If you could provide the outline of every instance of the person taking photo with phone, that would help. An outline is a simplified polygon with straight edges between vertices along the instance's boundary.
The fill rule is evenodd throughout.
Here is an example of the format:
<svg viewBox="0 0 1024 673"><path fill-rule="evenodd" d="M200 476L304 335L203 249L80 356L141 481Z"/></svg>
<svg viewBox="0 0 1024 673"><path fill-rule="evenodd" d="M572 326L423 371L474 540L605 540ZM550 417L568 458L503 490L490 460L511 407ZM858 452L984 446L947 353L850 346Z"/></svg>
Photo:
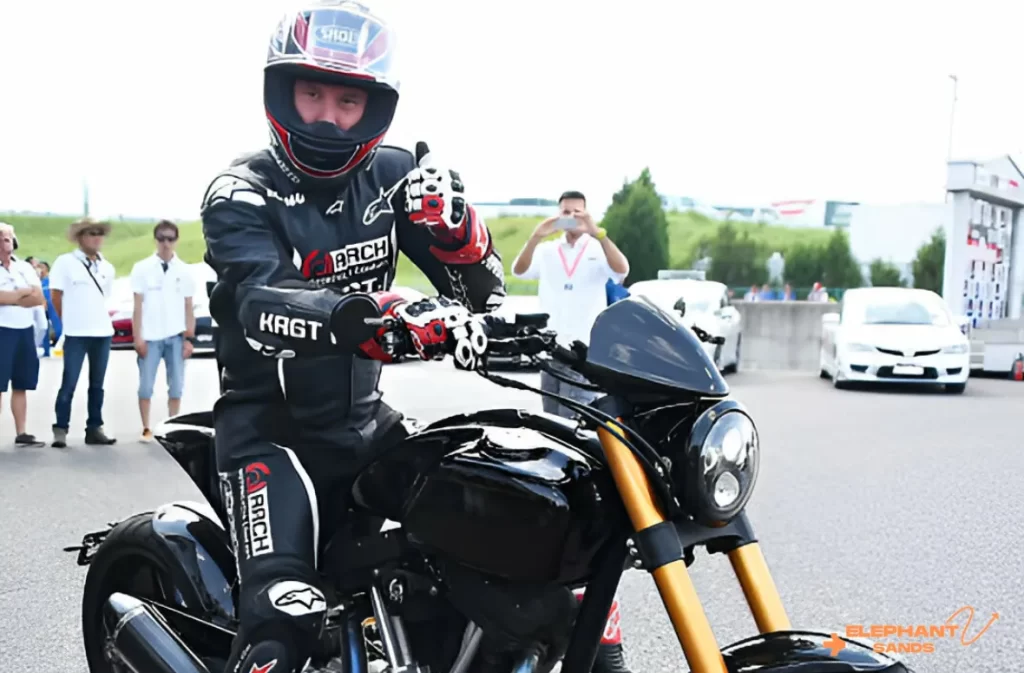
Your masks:
<svg viewBox="0 0 1024 673"><path fill-rule="evenodd" d="M550 315L548 326L557 332L559 341L567 345L577 340L589 345L590 332L598 314L608 306L607 282L622 283L629 271L628 261L603 229L597 226L586 208L586 197L579 191L566 191L559 199L559 213L540 223L513 263L512 272L516 278L538 280L538 294L541 311ZM564 382L545 372L541 372L541 389L587 404L596 397L595 393ZM552 399L545 397L543 401L543 410L569 419L576 414ZM551 363L563 376L579 382L584 382L578 374L556 363ZM562 233L557 239L544 240L558 232Z"/></svg>
<svg viewBox="0 0 1024 673"><path fill-rule="evenodd" d="M512 273L516 278L538 280L540 310L549 315L548 326L557 332L559 342L567 345L577 340L589 345L590 332L598 314L609 305L608 280L620 285L630 271L627 259L587 211L585 195L577 191L566 191L559 199L559 213L539 224L513 263ZM594 673L630 673L624 654L620 621L619 599L616 594L593 669ZM597 397L596 393L569 383L541 371L541 389L581 403L588 403ZM553 399L543 396L543 411L571 419L577 414ZM586 384L584 377L552 360L549 365L568 380ZM544 240L559 231L560 237L550 240ZM582 601L582 591L577 591L577 599Z"/></svg>

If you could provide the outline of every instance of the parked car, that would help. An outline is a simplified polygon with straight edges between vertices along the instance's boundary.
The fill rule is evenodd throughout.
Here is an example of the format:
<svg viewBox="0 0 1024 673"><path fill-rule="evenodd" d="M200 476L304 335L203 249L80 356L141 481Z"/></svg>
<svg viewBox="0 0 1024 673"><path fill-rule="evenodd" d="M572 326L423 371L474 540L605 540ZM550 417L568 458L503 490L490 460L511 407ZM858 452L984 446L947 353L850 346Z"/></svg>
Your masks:
<svg viewBox="0 0 1024 673"><path fill-rule="evenodd" d="M134 342L132 326L132 320L134 305L134 298L129 277L115 278L111 295L107 302L107 309L112 321L114 332L111 349L125 350L133 348Z"/></svg>
<svg viewBox="0 0 1024 673"><path fill-rule="evenodd" d="M835 388L846 388L852 383L928 383L944 385L946 391L955 394L964 393L970 373L970 343L961 328L962 321L954 317L943 299L934 292L918 288L874 287L847 289L838 305L839 312L822 315L822 333L820 354L821 377L831 379Z"/></svg>
<svg viewBox="0 0 1024 673"><path fill-rule="evenodd" d="M688 327L697 326L712 335L725 338L725 343L717 345L709 343L702 344L721 372L738 371L741 358L742 338L742 316L730 302L727 286L720 282L685 278L681 279L661 279L636 282L628 288L631 295L645 297Z"/></svg>
<svg viewBox="0 0 1024 673"><path fill-rule="evenodd" d="M193 299L193 312L195 319L195 333L194 352L206 352L213 353L216 349L216 336L217 324L210 314L209 305L209 293L217 279L216 272L204 262L199 262L191 265L195 284L195 293Z"/></svg>

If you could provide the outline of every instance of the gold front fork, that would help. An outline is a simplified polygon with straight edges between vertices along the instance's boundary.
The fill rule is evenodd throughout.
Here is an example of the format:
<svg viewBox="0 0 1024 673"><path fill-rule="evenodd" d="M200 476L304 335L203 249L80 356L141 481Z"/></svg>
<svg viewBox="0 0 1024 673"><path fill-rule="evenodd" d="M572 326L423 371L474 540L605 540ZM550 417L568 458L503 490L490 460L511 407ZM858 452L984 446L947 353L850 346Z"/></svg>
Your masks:
<svg viewBox="0 0 1024 673"><path fill-rule="evenodd" d="M692 673L728 673L723 657L683 560L677 560L654 570L652 574ZM600 427L598 433L611 472L635 531L641 531L665 521L666 517L657 504L644 469L629 449L615 435ZM761 633L789 629L789 624L779 596L757 544L751 543L728 554ZM620 435L626 433L619 427Z"/></svg>

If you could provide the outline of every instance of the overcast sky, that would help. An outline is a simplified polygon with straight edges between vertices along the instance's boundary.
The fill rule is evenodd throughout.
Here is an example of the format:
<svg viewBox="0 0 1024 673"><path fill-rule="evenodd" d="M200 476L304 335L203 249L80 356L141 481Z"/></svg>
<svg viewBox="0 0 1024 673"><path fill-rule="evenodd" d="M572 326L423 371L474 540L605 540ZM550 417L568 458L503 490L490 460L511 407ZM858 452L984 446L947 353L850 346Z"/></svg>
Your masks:
<svg viewBox="0 0 1024 673"><path fill-rule="evenodd" d="M951 72L960 77L953 146L955 158L984 158L1024 150L1024 99L1020 39L1024 3L963 3L879 1L733 2L526 0L507 2L472 0L388 1L402 40L402 100L389 142L408 146L425 139L441 160L460 171L475 200L502 200L519 196L555 196L564 189L582 188L600 207L623 180L649 164L660 192L737 205L806 198L830 198L875 203L942 201L952 99ZM9 0L0 4L0 129L0 208L77 212L83 178L89 179L94 213L194 218L204 189L216 171L237 155L266 144L267 132L261 104L261 72L268 36L285 4L263 0L103 0L51 3Z"/></svg>

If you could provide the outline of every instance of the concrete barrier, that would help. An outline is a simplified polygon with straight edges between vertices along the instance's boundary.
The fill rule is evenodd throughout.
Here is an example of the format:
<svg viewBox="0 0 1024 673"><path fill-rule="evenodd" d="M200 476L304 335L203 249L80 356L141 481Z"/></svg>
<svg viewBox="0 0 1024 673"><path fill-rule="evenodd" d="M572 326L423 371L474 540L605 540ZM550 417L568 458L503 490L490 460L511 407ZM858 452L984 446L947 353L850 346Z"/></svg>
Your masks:
<svg viewBox="0 0 1024 673"><path fill-rule="evenodd" d="M819 356L822 330L821 325L822 316L827 313L838 312L838 304L832 303L797 301L774 301L756 302L734 301L733 304L742 316L742 341L741 370L789 370L815 372L819 371Z"/></svg>

